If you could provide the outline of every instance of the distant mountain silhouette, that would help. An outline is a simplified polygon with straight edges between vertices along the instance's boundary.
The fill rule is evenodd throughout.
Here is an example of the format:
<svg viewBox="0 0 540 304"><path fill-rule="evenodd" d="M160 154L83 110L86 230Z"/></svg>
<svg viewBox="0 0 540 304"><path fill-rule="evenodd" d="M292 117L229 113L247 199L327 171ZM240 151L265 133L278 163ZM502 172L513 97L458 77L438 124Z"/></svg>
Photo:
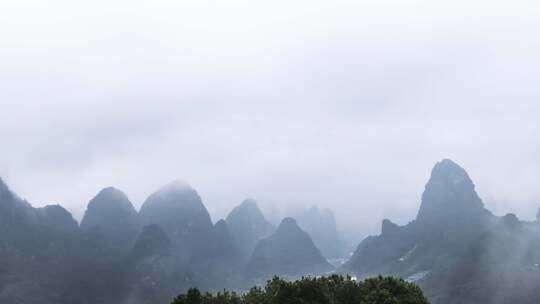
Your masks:
<svg viewBox="0 0 540 304"><path fill-rule="evenodd" d="M90 201L80 225L83 230L98 229L106 237L113 247L123 250L129 250L133 245L133 243L140 229L138 214L132 204L123 192L113 187L109 187L102 190Z"/></svg>
<svg viewBox="0 0 540 304"><path fill-rule="evenodd" d="M0 303L50 304L87 303L114 303L123 299L123 293L127 290L126 271L125 265L112 252L100 234L86 233L81 231L69 212L57 205L51 205L41 208L34 208L11 191L0 178Z"/></svg>
<svg viewBox="0 0 540 304"><path fill-rule="evenodd" d="M481 236L488 232L496 224L496 217L486 210L481 200L476 193L474 185L465 170L451 160L445 159L435 165L424 191L420 208L416 219L405 226L399 226L386 219L383 221L381 234L377 236L370 236L362 241L349 261L338 270L342 272L352 273L360 277L366 277L381 274L396 275L418 283L428 289L426 293L430 295L429 289L433 290L440 288L442 280L436 279L440 273L447 273L449 268L456 267L460 260L478 240Z"/></svg>
<svg viewBox="0 0 540 304"><path fill-rule="evenodd" d="M259 241L247 266L247 272L252 276L265 278L275 275L298 276L310 274L321 274L333 270L333 266L329 264L315 245L308 234L299 227L294 219L290 218L284 218L277 230L272 235Z"/></svg>
<svg viewBox="0 0 540 304"><path fill-rule="evenodd" d="M200 285L212 290L221 290L224 288L238 288L238 284L243 280L241 276L244 263L244 258L242 253L235 240L229 230L224 220L220 220L213 226L213 238L210 243L209 251L203 256L193 259L189 266L190 271L194 273L193 279Z"/></svg>
<svg viewBox="0 0 540 304"><path fill-rule="evenodd" d="M491 215L485 208L481 200L475 190L475 186L465 170L451 160L445 159L435 165L431 173L431 177L426 185L425 190L422 196L422 202L416 219L420 222L434 223L438 225L454 225L463 221L474 221L483 216Z"/></svg>
<svg viewBox="0 0 540 304"><path fill-rule="evenodd" d="M473 240L488 229L494 218L483 206L482 202L474 190L474 185L465 171L458 165L450 160L445 159L434 166L431 177L426 185L417 219L404 226L398 226L385 218L383 222L381 235L369 237L362 241L349 261L342 267L340 271L352 272L361 277L382 274L391 274L406 277L432 272L436 268L453 263L468 247Z"/></svg>
<svg viewBox="0 0 540 304"><path fill-rule="evenodd" d="M186 183L173 182L150 195L138 214L124 193L112 187L103 189L90 201L80 226L61 205L52 205L36 208L16 194L0 178L0 303L49 304L85 303L90 304L115 303L128 304L169 303L173 296L195 286L205 291L239 290L276 275L292 278L304 275L318 275L334 270L318 247L323 248L326 256L333 256L340 245L334 218L330 212L313 208L298 217L298 224L293 218L285 218L276 229L264 218L255 201L247 200L232 210L226 219L213 223L198 193ZM380 235L367 237L359 244L351 258L336 271L363 278L381 275L398 276L421 285L431 304L522 303L540 303L540 221L522 222L513 213L498 218L485 209L467 172L451 160L443 160L434 166L424 191L416 219L402 226L383 218Z"/></svg>
<svg viewBox="0 0 540 304"><path fill-rule="evenodd" d="M47 206L35 209L38 218L40 223L45 226L55 229L60 230L67 232L76 232L78 228L78 223L75 221L70 213L60 205L47 205Z"/></svg>
<svg viewBox="0 0 540 304"><path fill-rule="evenodd" d="M226 222L230 232L236 241L242 252L242 254L245 259L249 259L258 241L265 237L269 236L273 232L275 228L272 224L267 221L258 206L256 201L252 199L247 199L238 206L233 209L226 218Z"/></svg>
<svg viewBox="0 0 540 304"><path fill-rule="evenodd" d="M156 224L163 228L171 240L175 254L186 261L207 256L211 251L214 240L213 227L209 214L197 192L189 185L181 182L175 181L163 187L149 196L142 206L140 212L140 218L143 225L147 225Z"/></svg>
<svg viewBox="0 0 540 304"><path fill-rule="evenodd" d="M229 265L237 267L241 265L243 258L242 253L236 241L232 235L229 229L225 220L219 220L214 226L214 230L215 240L213 252L214 252L214 257L220 260L228 263Z"/></svg>
<svg viewBox="0 0 540 304"><path fill-rule="evenodd" d="M322 210L315 206L311 207L311 208L295 217L300 227L309 234L315 244L321 251L325 257L329 259L345 257L345 245L338 234L336 222L332 211L328 209L322 209Z"/></svg>

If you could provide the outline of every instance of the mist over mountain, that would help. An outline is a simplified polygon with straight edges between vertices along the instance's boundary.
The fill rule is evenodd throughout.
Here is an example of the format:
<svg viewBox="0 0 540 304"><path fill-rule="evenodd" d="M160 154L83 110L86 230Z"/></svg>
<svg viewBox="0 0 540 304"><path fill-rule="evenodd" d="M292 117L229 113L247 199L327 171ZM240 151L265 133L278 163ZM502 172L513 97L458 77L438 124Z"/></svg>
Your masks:
<svg viewBox="0 0 540 304"><path fill-rule="evenodd" d="M0 179L0 303L70 304L76 302L92 304L125 303L168 303L177 295L194 286L206 291L242 290L277 275L290 279L327 274L334 272L353 275L360 279L381 275L396 276L418 284L432 304L515 303L535 303L539 301L540 257L540 221L522 221L513 214L497 217L485 208L470 177L462 167L447 158L434 165L422 196L417 217L406 225L399 225L388 219L382 219L381 234L364 238L346 262L335 269L326 258L344 257L343 244L332 211L314 207L292 217L285 217L276 229L267 221L254 200L248 199L232 210L227 217L214 223L197 191L186 183L172 182L152 193L138 212L123 192L113 187L103 189L91 200L79 226L68 211L58 204L35 208L16 194Z"/></svg>
<svg viewBox="0 0 540 304"><path fill-rule="evenodd" d="M210 252L213 241L213 225L210 216L199 195L191 186L182 182L176 181L166 185L150 195L140 208L140 219L143 225L147 225L156 224L162 227L171 240L175 253L186 260L195 259L206 256Z"/></svg>
<svg viewBox="0 0 540 304"><path fill-rule="evenodd" d="M424 288L429 291L433 303L493 303L497 304L508 303L537 303L540 299L538 284L540 277L540 226L536 223L525 222L521 221L512 213L497 219L497 223L488 231L475 240L453 266L445 271L434 273L432 278L423 283Z"/></svg>
<svg viewBox="0 0 540 304"><path fill-rule="evenodd" d="M168 303L174 295L184 290L187 285L196 284L193 280L193 275L182 262L181 260L175 257L173 250L171 241L164 230L158 224L144 226L139 234L128 259L131 267L130 276L128 280L131 287L123 303L127 304L132 303L142 304L151 303Z"/></svg>
<svg viewBox="0 0 540 304"><path fill-rule="evenodd" d="M152 225L144 226L138 236L132 250L135 259L142 259L153 256L168 256L172 255L172 246L171 242L169 238L165 232L159 225L154 224Z"/></svg>
<svg viewBox="0 0 540 304"><path fill-rule="evenodd" d="M35 209L38 218L40 223L45 226L50 228L67 232L74 232L78 229L78 224L72 216L66 209L59 205L47 205L47 206Z"/></svg>
<svg viewBox="0 0 540 304"><path fill-rule="evenodd" d="M102 233L114 247L123 250L130 250L136 237L139 232L140 226L138 214L134 207L125 194L121 191L112 187L101 190L88 204L88 206L80 225L81 229L86 230L97 229Z"/></svg>
<svg viewBox="0 0 540 304"><path fill-rule="evenodd" d="M91 303L111 303L122 300L124 292L128 289L126 265L115 254L103 234L96 231L85 232L80 230L71 216L66 210L58 206L50 206L43 208L35 208L14 194L0 179L0 303L70 303L83 301Z"/></svg>
<svg viewBox="0 0 540 304"><path fill-rule="evenodd" d="M440 226L457 224L461 221L472 222L479 220L486 216L490 216L490 212L485 209L481 200L475 190L475 186L465 170L449 159L444 159L436 164L431 173L431 176L422 195L422 202L416 220L428 224Z"/></svg>
<svg viewBox="0 0 540 304"><path fill-rule="evenodd" d="M424 289L431 303L532 303L540 300L538 289L538 262L540 251L538 240L538 223L522 222L512 213L499 218L484 208L483 203L476 193L474 185L465 170L451 160L443 160L435 165L424 192L417 218L405 226L400 226L387 219L383 220L381 234L377 236L371 236L362 241L352 257L340 270L364 277L379 274L395 275L416 282Z"/></svg>
<svg viewBox="0 0 540 304"><path fill-rule="evenodd" d="M0 304L270 304L540 304L540 85L540 5L540 1L427 0L176 1L164 0L138 1L0 0Z"/></svg>
<svg viewBox="0 0 540 304"><path fill-rule="evenodd" d="M386 219L382 223L382 235L369 237L362 241L349 261L343 266L344 270L352 271L361 277L383 273L389 273L405 277L429 274L436 267L445 267L458 258L472 241L488 229L494 220L493 216L484 207L474 189L474 185L465 171L460 166L449 160L443 160L435 165L424 191L420 208L416 219L405 226L399 226Z"/></svg>
<svg viewBox="0 0 540 304"><path fill-rule="evenodd" d="M213 252L213 256L223 262L227 263L231 267L240 267L242 264L244 256L236 240L231 233L225 220L221 219L214 226L213 232L215 241L213 245L214 245Z"/></svg>
<svg viewBox="0 0 540 304"><path fill-rule="evenodd" d="M29 203L23 200L13 193L4 182L0 178L0 217L2 217L1 223L3 232L11 232L19 226L26 226L37 222L37 218L34 210Z"/></svg>
<svg viewBox="0 0 540 304"><path fill-rule="evenodd" d="M273 234L259 241L256 246L247 267L247 273L251 276L269 278L275 275L282 275L296 277L304 275L313 275L322 274L331 271L334 267L328 263L320 251L315 245L309 235L299 227L295 220L291 218L285 218Z"/></svg>
<svg viewBox="0 0 540 304"><path fill-rule="evenodd" d="M346 257L346 247L337 230L337 226L333 212L329 209L320 209L316 206L314 206L295 217L299 226L309 234L316 246L320 249L322 254L328 259L338 259Z"/></svg>
<svg viewBox="0 0 540 304"><path fill-rule="evenodd" d="M246 260L250 258L256 245L261 239L270 235L274 231L275 227L269 222L266 219L260 210L256 201L252 199L245 199L242 203L231 210L226 219L226 222L232 235L242 251L242 253Z"/></svg>

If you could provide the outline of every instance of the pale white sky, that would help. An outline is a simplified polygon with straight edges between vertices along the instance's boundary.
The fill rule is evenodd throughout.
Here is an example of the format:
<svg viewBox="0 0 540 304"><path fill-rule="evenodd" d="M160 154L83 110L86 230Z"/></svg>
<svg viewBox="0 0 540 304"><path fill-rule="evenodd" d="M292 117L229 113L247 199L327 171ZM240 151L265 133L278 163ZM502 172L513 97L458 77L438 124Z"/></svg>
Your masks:
<svg viewBox="0 0 540 304"><path fill-rule="evenodd" d="M0 10L0 175L20 194L35 205L59 202L80 218L87 203L102 187L113 185L123 189L138 207L153 190L173 179L184 179L199 191L216 221L247 196L257 198L265 211L278 213L315 204L333 209L342 227L354 228L361 234L378 231L382 216L403 224L415 216L423 188L433 164L442 158L452 158L468 170L487 206L498 214L515 211L521 218L531 219L540 205L540 140L538 123L540 115L540 5L535 1L115 1L44 1L1 0Z"/></svg>

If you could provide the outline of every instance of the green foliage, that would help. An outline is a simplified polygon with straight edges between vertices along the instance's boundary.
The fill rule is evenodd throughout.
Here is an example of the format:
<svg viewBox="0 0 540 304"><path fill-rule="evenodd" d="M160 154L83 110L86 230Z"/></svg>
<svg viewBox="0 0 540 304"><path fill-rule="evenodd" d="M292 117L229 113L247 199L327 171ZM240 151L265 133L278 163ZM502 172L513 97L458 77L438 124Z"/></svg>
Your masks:
<svg viewBox="0 0 540 304"><path fill-rule="evenodd" d="M359 282L355 281L348 277L334 275L320 278L305 277L299 280L291 282L275 277L267 282L265 288L253 287L247 293L240 295L233 292L223 291L214 295L207 293L203 295L197 288L190 288L186 294L178 295L171 304L424 304L428 303L420 288L413 284L397 278L389 277L378 277Z"/></svg>

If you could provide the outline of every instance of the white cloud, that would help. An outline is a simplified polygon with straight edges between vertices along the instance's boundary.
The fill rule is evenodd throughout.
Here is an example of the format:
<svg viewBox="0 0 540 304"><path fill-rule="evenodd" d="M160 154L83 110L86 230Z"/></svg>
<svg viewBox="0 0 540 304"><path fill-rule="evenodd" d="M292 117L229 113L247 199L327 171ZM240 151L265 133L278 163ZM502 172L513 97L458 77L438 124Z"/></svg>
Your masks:
<svg viewBox="0 0 540 304"><path fill-rule="evenodd" d="M80 217L88 200L102 187L113 184L125 190L138 206L150 192L174 178L189 180L201 193L216 220L245 197L256 197L270 210L273 204L285 209L314 203L332 207L343 225L355 227L364 233L376 231L383 215L403 223L414 217L423 186L435 161L445 157L454 158L468 170L488 204L498 213L512 212L531 219L540 203L540 192L536 185L540 144L538 139L540 52L540 5L529 1L299 1L295 2L219 1L95 1L84 3L69 1L1 1L0 42L0 139L3 144L0 172L20 194L37 205L59 201Z"/></svg>

